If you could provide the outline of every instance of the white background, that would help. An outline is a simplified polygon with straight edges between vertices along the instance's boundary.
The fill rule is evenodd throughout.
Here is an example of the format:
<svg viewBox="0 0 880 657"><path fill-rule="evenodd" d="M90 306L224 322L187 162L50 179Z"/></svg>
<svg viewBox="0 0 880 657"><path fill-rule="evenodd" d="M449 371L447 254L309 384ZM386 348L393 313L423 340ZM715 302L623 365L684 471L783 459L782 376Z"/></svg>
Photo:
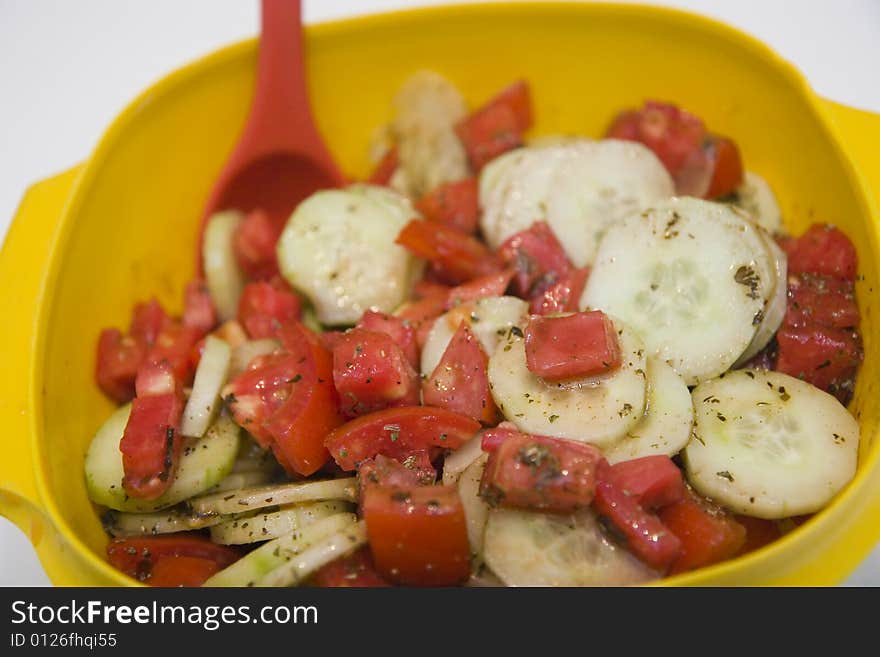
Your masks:
<svg viewBox="0 0 880 657"><path fill-rule="evenodd" d="M0 0L0 193L0 235L4 235L25 187L33 182L71 166L87 156L108 123L142 89L176 67L218 47L257 33L258 0ZM643 0L651 3L685 8L722 19L762 39L799 67L820 94L855 106L880 112L880 81L876 68L880 58L880 0L818 0L797 2L778 0L683 0L666 2ZM0 585L39 585L49 583L24 535L0 517ZM442 3L433 0L304 0L307 22L396 8ZM880 587L880 547L846 583Z"/></svg>

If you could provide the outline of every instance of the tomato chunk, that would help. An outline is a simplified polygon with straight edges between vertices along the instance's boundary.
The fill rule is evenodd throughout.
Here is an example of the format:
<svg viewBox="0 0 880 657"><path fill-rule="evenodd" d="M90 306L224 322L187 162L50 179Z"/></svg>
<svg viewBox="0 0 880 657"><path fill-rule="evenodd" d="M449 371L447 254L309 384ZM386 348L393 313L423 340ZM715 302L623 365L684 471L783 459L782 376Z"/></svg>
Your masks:
<svg viewBox="0 0 880 657"><path fill-rule="evenodd" d="M480 496L491 505L564 513L589 506L594 496L598 465L605 460L600 451L591 445L568 440L510 432L489 455L480 485Z"/></svg>
<svg viewBox="0 0 880 657"><path fill-rule="evenodd" d="M416 203L416 208L423 214L426 219L444 224L468 234L476 232L479 215L478 190L477 178L471 177L458 181L444 184L419 199Z"/></svg>
<svg viewBox="0 0 880 657"><path fill-rule="evenodd" d="M465 148L472 166L477 170L499 155L523 144L523 133L531 126L532 118L530 91L526 82L518 81L498 94L482 107L458 123L455 129Z"/></svg>
<svg viewBox="0 0 880 657"><path fill-rule="evenodd" d="M418 375L400 348L388 334L356 328L348 331L339 337L333 349L333 382L340 396L342 412L348 417L355 417L393 406L419 405L419 380Z"/></svg>
<svg viewBox="0 0 880 657"><path fill-rule="evenodd" d="M483 432L481 438L481 449L485 452L491 452L496 450L503 442L509 438L522 435L516 427L516 426L509 422L502 422L497 427L488 429Z"/></svg>
<svg viewBox="0 0 880 657"><path fill-rule="evenodd" d="M419 586L449 586L461 583L470 576L470 553L463 507L455 486L433 486L406 488L371 486L365 492L362 510L371 552L377 569L385 579L402 585Z"/></svg>
<svg viewBox="0 0 880 657"><path fill-rule="evenodd" d="M345 557L336 560L319 569L310 580L310 585L320 587L386 587L391 585L380 576L375 567L369 548L364 547Z"/></svg>
<svg viewBox="0 0 880 657"><path fill-rule="evenodd" d="M375 485L399 487L408 487L434 484L436 480L436 470L430 460L430 454L428 449L420 449L413 452L401 460L393 459L380 454L359 464L358 471L359 484L362 491L369 485Z"/></svg>
<svg viewBox="0 0 880 657"><path fill-rule="evenodd" d="M163 494L172 483L182 446L182 436L179 430L180 419L183 411L182 397L175 393L135 397L132 403L130 415L120 442L124 471L123 486L129 495L142 499L151 500Z"/></svg>
<svg viewBox="0 0 880 657"><path fill-rule="evenodd" d="M567 274L562 276L554 283L541 292L531 297L530 302L530 314L545 315L567 312L575 312L579 309L580 299L590 272L590 267L571 269Z"/></svg>
<svg viewBox="0 0 880 657"><path fill-rule="evenodd" d="M275 337L282 324L300 317L301 306L299 297L282 281L277 277L270 282L264 281L253 282L245 285L240 298L238 309L238 320L252 339L257 339Z"/></svg>
<svg viewBox="0 0 880 657"><path fill-rule="evenodd" d="M480 429L479 421L445 409L423 406L386 409L357 418L336 429L326 437L325 443L336 462L344 471L356 470L357 464L378 454L394 457L405 456L415 450L433 447L457 449Z"/></svg>
<svg viewBox="0 0 880 657"><path fill-rule="evenodd" d="M255 280L269 279L278 274L276 247L281 232L282 226L273 221L267 212L261 209L255 209L248 213L236 229L233 236L233 249L237 263L248 279Z"/></svg>
<svg viewBox="0 0 880 657"><path fill-rule="evenodd" d="M788 270L789 274L808 273L819 274L854 281L857 273L857 255L854 245L844 233L835 227L827 224L814 224L799 238L781 240L780 244L788 255Z"/></svg>
<svg viewBox="0 0 880 657"><path fill-rule="evenodd" d="M516 294L525 298L541 292L567 274L572 268L564 249L546 222L538 221L525 230L511 236L498 248L498 256L508 266L514 267L516 271L513 282L513 289Z"/></svg>
<svg viewBox="0 0 880 657"><path fill-rule="evenodd" d="M390 182L392 177L399 165L399 157L397 148L392 145L385 153L367 180L368 183L381 186L387 186Z"/></svg>
<svg viewBox="0 0 880 657"><path fill-rule="evenodd" d="M479 341L470 330L465 322L462 322L450 341L432 375L422 383L422 396L424 404L447 409L473 418L485 424L494 424L497 418L497 409L491 394L488 377L488 358Z"/></svg>
<svg viewBox="0 0 880 657"><path fill-rule="evenodd" d="M206 571L206 565L187 562L165 566L159 570L157 581L151 579L156 573L156 567L160 562L184 557L214 563L217 570L223 569L238 560L240 555L237 550L212 543L209 539L192 533L181 533L164 536L158 536L119 538L112 540L107 547L108 560L115 568L140 581L159 586L200 585L203 581L196 584L185 583L183 579L194 580L194 575L183 566L196 567L201 575ZM176 579L181 583L171 583Z"/></svg>
<svg viewBox="0 0 880 657"><path fill-rule="evenodd" d="M170 366L176 380L186 386L193 378L194 370L191 357L193 348L202 336L201 330L190 326L186 326L175 320L168 320L161 329L147 355L147 361L155 363L166 361Z"/></svg>
<svg viewBox="0 0 880 657"><path fill-rule="evenodd" d="M130 401L135 395L135 382L138 370L146 357L146 347L142 341L129 336L125 336L117 329L103 329L98 340L95 378L100 388L110 399L120 404Z"/></svg>
<svg viewBox="0 0 880 657"><path fill-rule="evenodd" d="M776 361L776 370L802 379L836 396L845 405L853 393L857 371L863 359L862 341L857 331L849 329L842 329L812 325L805 328L791 328L784 326L777 332L778 353Z"/></svg>
<svg viewBox="0 0 880 657"><path fill-rule="evenodd" d="M671 575L699 568L723 561L732 557L740 550L745 541L746 529L719 508L712 508L693 494L688 492L681 500L659 510L659 516L665 526L679 539L681 546L681 555L672 566Z"/></svg>
<svg viewBox="0 0 880 657"><path fill-rule="evenodd" d="M214 560L196 557L184 556L162 558L154 564L146 583L154 587L198 587L221 569L218 563Z"/></svg>
<svg viewBox="0 0 880 657"><path fill-rule="evenodd" d="M404 319L376 311L369 310L363 314L356 327L372 331L384 333L390 336L394 342L402 351L411 365L415 368L419 368L419 350L416 340L416 329L412 322Z"/></svg>
<svg viewBox="0 0 880 657"><path fill-rule="evenodd" d="M152 298L148 302L136 304L133 310L129 333L134 338L141 341L148 346L153 345L162 329L169 321L168 316L156 298Z"/></svg>
<svg viewBox="0 0 880 657"><path fill-rule="evenodd" d="M497 272L500 267L498 262L481 241L456 229L434 222L419 220L412 220L404 227L396 239L396 243L401 245L416 256L426 259L438 267L444 279L451 284L459 284L484 275Z"/></svg>
<svg viewBox="0 0 880 657"><path fill-rule="evenodd" d="M711 164L711 176L708 189L704 196L711 199L721 197L731 194L742 184L744 176L742 160L737 145L730 139L722 136L710 135L704 143L704 149Z"/></svg>
<svg viewBox="0 0 880 657"><path fill-rule="evenodd" d="M669 457L664 455L652 455L617 463L602 471L601 478L609 480L618 488L631 497L635 498L642 507L649 509L662 507L681 500L685 491L681 471Z"/></svg>
<svg viewBox="0 0 880 657"><path fill-rule="evenodd" d="M141 397L155 395L182 394L181 386L175 378L170 366L167 361L145 362L138 372L136 382L136 391L137 397Z"/></svg>
<svg viewBox="0 0 880 657"><path fill-rule="evenodd" d="M624 538L629 549L640 559L651 567L665 571L680 558L682 551L682 541L664 525L657 516L644 509L635 497L630 496L608 480L601 480L596 484L594 506L599 514L608 519Z"/></svg>
<svg viewBox="0 0 880 657"><path fill-rule="evenodd" d="M746 534L745 540L737 555L754 551L773 542L783 535L778 522L741 515L736 515L735 520L745 528Z"/></svg>
<svg viewBox="0 0 880 657"><path fill-rule="evenodd" d="M196 279L187 284L185 292L184 313L182 321L185 326L192 328L203 335L211 331L217 323L217 316L215 308L206 284L202 279Z"/></svg>
<svg viewBox="0 0 880 657"><path fill-rule="evenodd" d="M324 445L324 437L343 422L336 391L333 385L333 358L330 352L322 347L317 337L299 322L290 322L280 329L279 338L296 364L297 372L289 381L290 393L286 400L262 424L272 439L273 453L289 474L307 476L313 474L326 464L330 456Z"/></svg>
<svg viewBox="0 0 880 657"><path fill-rule="evenodd" d="M515 273L514 269L509 269L479 277L461 285L448 289L445 306L447 309L467 302L487 297L503 295L508 287Z"/></svg>
<svg viewBox="0 0 880 657"><path fill-rule="evenodd" d="M525 348L527 367L535 375L550 381L557 381L606 373L619 367L621 363L621 353L616 331L609 318L602 311L589 311L562 317L531 316L525 331Z"/></svg>
<svg viewBox="0 0 880 657"><path fill-rule="evenodd" d="M788 276L788 301L784 323L787 327L800 328L815 325L837 328L849 328L859 326L860 314L855 298L853 282L820 274L802 273Z"/></svg>

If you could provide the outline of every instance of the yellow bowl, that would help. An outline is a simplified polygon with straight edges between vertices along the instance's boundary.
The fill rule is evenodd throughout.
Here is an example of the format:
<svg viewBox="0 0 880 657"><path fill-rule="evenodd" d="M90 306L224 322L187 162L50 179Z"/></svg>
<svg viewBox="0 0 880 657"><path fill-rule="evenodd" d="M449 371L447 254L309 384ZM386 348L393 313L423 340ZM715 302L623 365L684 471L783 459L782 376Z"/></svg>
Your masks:
<svg viewBox="0 0 880 657"><path fill-rule="evenodd" d="M628 5L524 3L429 8L311 26L307 35L310 88L321 130L346 171L357 176L368 172L367 145L374 130L389 118L391 97L406 76L420 67L436 69L454 81L475 104L519 75L533 84L537 134L563 132L599 136L616 111L649 98L673 99L705 119L713 129L736 138L748 167L767 177L779 196L788 228L796 234L815 220L837 223L857 243L862 279L857 285L866 355L852 406L863 432L857 478L824 511L780 541L746 557L665 581L681 585L834 584L847 575L880 539L880 448L876 439L880 407L871 403L880 380L878 277L877 193L880 188L880 118L817 98L798 73L761 43L724 25L682 12ZM107 539L83 486L83 455L91 436L112 408L93 383L94 346L101 327L127 325L131 304L155 294L172 310L181 308L181 288L192 273L197 220L209 189L240 130L252 92L257 45L253 40L227 47L173 73L144 92L112 124L85 164L32 187L25 196L0 255L1 305L7 314L2 330L8 368L0 383L0 412L7 431L0 471L0 512L18 524L31 539L52 581L62 585L134 585L103 559Z"/></svg>

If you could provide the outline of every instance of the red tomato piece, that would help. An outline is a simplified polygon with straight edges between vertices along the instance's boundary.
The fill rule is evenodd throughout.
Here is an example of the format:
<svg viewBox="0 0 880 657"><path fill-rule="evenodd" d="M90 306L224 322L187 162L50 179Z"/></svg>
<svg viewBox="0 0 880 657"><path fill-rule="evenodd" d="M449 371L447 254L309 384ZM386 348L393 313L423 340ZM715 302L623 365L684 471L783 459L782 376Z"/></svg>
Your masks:
<svg viewBox="0 0 880 657"><path fill-rule="evenodd" d="M205 537L192 533L178 533L169 535L123 538L113 539L107 546L108 561L116 568L138 581L153 583L149 581L156 565L161 561L183 557L210 561L217 565L218 570L229 566L240 558L238 550L215 544ZM169 575L178 568L167 568L165 575Z"/></svg>
<svg viewBox="0 0 880 657"><path fill-rule="evenodd" d="M416 282L413 289L414 296L418 299L424 299L430 297L438 296L446 298L453 287L425 279L423 279Z"/></svg>
<svg viewBox="0 0 880 657"><path fill-rule="evenodd" d="M136 304L133 310L129 333L134 338L141 341L148 346L152 346L163 328L170 320L168 316L156 298L152 298L148 302Z"/></svg>
<svg viewBox="0 0 880 657"><path fill-rule="evenodd" d="M515 273L514 269L507 269L502 271L482 276L448 290L445 307L448 309L467 302L487 297L504 295Z"/></svg>
<svg viewBox="0 0 880 657"><path fill-rule="evenodd" d="M369 310L362 315L356 327L372 331L384 333L390 336L394 342L402 351L411 365L415 368L419 368L419 350L416 340L416 327L408 320L376 311Z"/></svg>
<svg viewBox="0 0 880 657"><path fill-rule="evenodd" d="M788 255L788 274L808 273L819 274L854 281L857 273L857 255L854 245L844 233L832 225L816 223L812 225L800 238L780 240L780 245Z"/></svg>
<svg viewBox="0 0 880 657"><path fill-rule="evenodd" d="M348 331L339 338L333 349L333 382L340 396L342 412L348 417L355 417L386 408L396 406L419 405L419 377L403 352L388 334L356 328Z"/></svg>
<svg viewBox="0 0 880 657"><path fill-rule="evenodd" d="M263 427L272 438L272 449L279 461L289 474L307 476L316 472L329 460L330 455L324 445L324 437L343 422L339 409L339 401L333 383L333 358L330 352L323 348L315 335L299 322L291 322L282 327L279 334L282 344L289 352L297 367L297 372L289 381L290 393L286 400L263 422Z"/></svg>
<svg viewBox="0 0 880 657"><path fill-rule="evenodd" d="M608 317L601 311L589 311L562 317L531 316L525 331L525 350L527 367L534 374L549 381L556 381L601 374L617 369L621 363L621 353L616 330Z"/></svg>
<svg viewBox="0 0 880 657"><path fill-rule="evenodd" d="M745 528L746 534L745 541L736 556L757 550L773 542L782 536L782 532L779 526L778 522L741 515L735 515L735 520Z"/></svg>
<svg viewBox="0 0 880 657"><path fill-rule="evenodd" d="M401 460L393 459L380 454L359 464L357 472L361 491L371 485L399 487L404 488L425 485L433 485L436 480L436 470L431 462L428 449L421 449L413 452Z"/></svg>
<svg viewBox="0 0 880 657"><path fill-rule="evenodd" d="M181 386L175 378L170 366L165 360L158 362L145 362L139 370L136 379L136 391L137 397L142 397L154 395L182 394Z"/></svg>
<svg viewBox="0 0 880 657"><path fill-rule="evenodd" d="M453 228L434 222L419 220L412 220L403 228L395 241L415 255L429 261L441 268L443 277L451 284L459 284L487 274L496 272L499 268L499 264L483 243L474 237Z"/></svg>
<svg viewBox="0 0 880 657"><path fill-rule="evenodd" d="M594 496L598 465L605 461L600 451L591 445L568 440L511 432L489 455L480 485L480 496L491 505L563 513L567 513L589 506Z"/></svg>
<svg viewBox="0 0 880 657"><path fill-rule="evenodd" d="M279 328L285 323L300 318L301 305L299 297L277 278L271 282L263 281L253 282L245 285L240 298L238 309L238 320L252 339L270 338L275 337Z"/></svg>
<svg viewBox="0 0 880 657"><path fill-rule="evenodd" d="M681 555L672 566L671 575L707 566L729 559L736 555L745 542L746 532L744 527L718 507L712 508L705 500L701 500L689 492L681 500L658 510L660 518L669 531L679 539L681 546Z"/></svg>
<svg viewBox="0 0 880 657"><path fill-rule="evenodd" d="M385 578L398 584L413 586L452 586L466 581L470 573L470 553L463 507L455 486L430 486L407 488L369 486L365 492L362 509L370 548L377 570Z"/></svg>
<svg viewBox="0 0 880 657"><path fill-rule="evenodd" d="M514 280L514 291L517 295L527 298L542 291L569 273L572 267L563 247L547 223L542 221L537 221L527 229L511 236L498 248L498 255L505 264L516 269Z"/></svg>
<svg viewBox="0 0 880 657"><path fill-rule="evenodd" d="M204 558L184 556L162 558L153 565L151 573L145 583L154 587L198 587L221 569L217 562Z"/></svg>
<svg viewBox="0 0 880 657"><path fill-rule="evenodd" d="M202 338L201 330L187 326L175 320L168 320L160 331L147 355L147 361L155 363L167 361L177 381L182 385L187 385L192 379L194 372L191 355L195 345Z"/></svg>
<svg viewBox="0 0 880 657"><path fill-rule="evenodd" d="M276 247L283 226L273 221L267 212L261 209L254 209L248 213L236 229L233 235L233 249L237 263L248 279L255 280L269 279L278 274Z"/></svg>
<svg viewBox="0 0 880 657"><path fill-rule="evenodd" d="M516 427L516 426L509 422L502 422L497 427L488 429L484 431L481 437L481 449L485 452L494 452L506 439L522 435Z"/></svg>
<svg viewBox="0 0 880 657"><path fill-rule="evenodd" d="M744 171L741 157L737 146L731 139L722 136L710 135L704 143L704 148L711 163L711 169L712 173L705 197L711 199L722 197L732 193L743 183Z"/></svg>
<svg viewBox="0 0 880 657"><path fill-rule="evenodd" d="M196 330L203 335L209 333L215 326L217 322L217 314L208 289L204 281L200 279L196 279L187 284L185 292L184 313L182 320L183 324Z"/></svg>
<svg viewBox="0 0 880 657"><path fill-rule="evenodd" d="M658 517L643 508L635 497L630 496L608 480L599 480L595 489L594 507L599 514L609 520L614 527L622 534L630 551L648 565L664 572L679 559L682 552L682 543L676 535L670 531Z"/></svg>
<svg viewBox="0 0 880 657"><path fill-rule="evenodd" d="M669 457L664 455L653 455L616 463L601 470L600 478L612 482L614 486L636 500L645 509L659 508L681 500L685 491L681 471Z"/></svg>
<svg viewBox="0 0 880 657"><path fill-rule="evenodd" d="M397 147L393 146L386 151L381 160L377 163L376 167L366 181L371 184L383 186L387 186L399 165L399 157Z"/></svg>
<svg viewBox="0 0 880 657"><path fill-rule="evenodd" d="M523 144L523 137L516 114L509 106L503 105L490 105L468 116L455 126L456 133L464 146L471 166L478 171L489 162L500 155Z"/></svg>
<svg viewBox="0 0 880 657"><path fill-rule="evenodd" d="M432 447L457 449L480 430L480 423L471 418L445 409L421 406L386 409L357 418L336 429L326 437L325 443L336 462L345 471L354 471L359 463L378 454L394 457L406 456L416 450Z"/></svg>
<svg viewBox="0 0 880 657"><path fill-rule="evenodd" d="M511 109L516 119L517 127L520 132L524 132L531 128L533 123L532 108L530 88L528 82L524 80L518 80L507 87L497 94L487 105L506 105Z"/></svg>
<svg viewBox="0 0 880 657"><path fill-rule="evenodd" d="M422 383L422 398L424 404L447 409L473 418L487 425L496 423L497 418L497 409L490 391L487 369L488 365L488 358L478 340L469 329L466 323L462 322L451 339L438 364L429 378Z"/></svg>
<svg viewBox="0 0 880 657"><path fill-rule="evenodd" d="M310 580L310 585L320 587L386 587L391 585L380 576L375 567L369 548L364 547L345 557L336 560L319 569Z"/></svg>
<svg viewBox="0 0 880 657"><path fill-rule="evenodd" d="M171 485L179 459L183 438L178 428L183 410L183 402L180 394L166 394L137 397L132 401L131 412L120 443L125 476L122 483L127 493L133 497L149 500L155 499L164 493Z"/></svg>
<svg viewBox="0 0 880 657"><path fill-rule="evenodd" d="M788 284L788 303L784 323L787 327L800 328L812 325L816 325L837 328L850 328L859 326L860 314L855 298L853 282L819 274L802 273L789 275Z"/></svg>
<svg viewBox="0 0 880 657"><path fill-rule="evenodd" d="M424 196L416 202L415 206L426 219L444 224L468 234L476 232L479 215L478 184L476 177L471 177L458 181L444 184Z"/></svg>
<svg viewBox="0 0 880 657"><path fill-rule="evenodd" d="M862 342L858 332L852 330L818 326L814 325L806 328L790 328L783 326L777 333L778 353L776 363L776 370L804 380L821 389L833 394L843 403L847 403L854 389L856 375L863 358Z"/></svg>
<svg viewBox="0 0 880 657"><path fill-rule="evenodd" d="M132 337L123 335L118 329L103 329L98 340L95 378L102 391L111 399L120 404L130 401L135 395L135 382L138 370L146 357L146 348L143 342Z"/></svg>
<svg viewBox="0 0 880 657"><path fill-rule="evenodd" d="M567 312L574 312L578 310L581 296L590 273L590 267L586 267L571 270L554 283L538 294L531 297L530 302L530 314L545 315Z"/></svg>

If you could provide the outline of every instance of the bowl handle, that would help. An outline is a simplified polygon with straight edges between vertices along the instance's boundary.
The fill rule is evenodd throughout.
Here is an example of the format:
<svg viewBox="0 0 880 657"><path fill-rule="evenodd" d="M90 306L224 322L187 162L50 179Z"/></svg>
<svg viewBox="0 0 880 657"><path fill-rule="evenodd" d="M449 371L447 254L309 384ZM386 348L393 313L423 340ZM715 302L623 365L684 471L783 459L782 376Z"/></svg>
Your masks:
<svg viewBox="0 0 880 657"><path fill-rule="evenodd" d="M5 375L0 378L0 412L4 425L4 455L0 462L0 513L18 526L38 549L55 534L42 511L32 450L32 409L29 403L30 360L32 356L38 305L45 272L46 253L73 187L77 180L82 167L76 167L31 186L26 192L11 224L0 254L0 280L5 282L0 288L0 307L9 310L0 326L0 338L9 355Z"/></svg>
<svg viewBox="0 0 880 657"><path fill-rule="evenodd" d="M880 142L880 114L860 110L822 98L822 103L839 136L859 170L873 196L878 208L880 208L880 151L877 147Z"/></svg>

